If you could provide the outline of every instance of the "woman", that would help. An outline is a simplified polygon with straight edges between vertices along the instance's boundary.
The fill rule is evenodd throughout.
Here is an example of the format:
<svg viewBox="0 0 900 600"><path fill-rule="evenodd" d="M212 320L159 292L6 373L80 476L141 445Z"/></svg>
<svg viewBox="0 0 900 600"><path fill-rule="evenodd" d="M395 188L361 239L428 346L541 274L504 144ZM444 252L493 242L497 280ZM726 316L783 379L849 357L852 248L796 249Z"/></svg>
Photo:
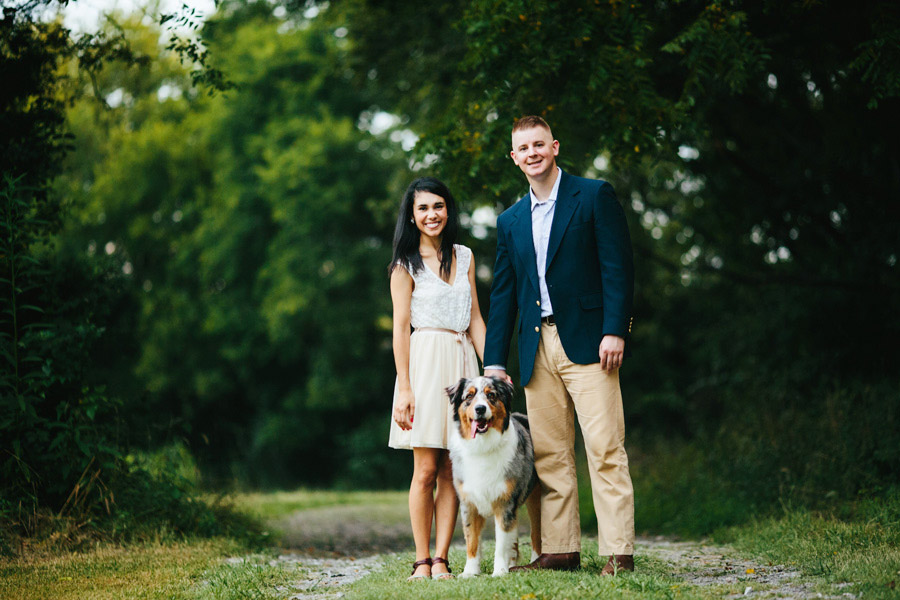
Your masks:
<svg viewBox="0 0 900 600"><path fill-rule="evenodd" d="M390 267L390 284L393 307L393 346L397 376L395 385L389 447L413 450L414 469L409 496L409 508L416 550L416 560L409 580L428 578L445 579L452 577L447 556L457 517L458 506L447 447L452 419L444 389L461 379L478 375L478 363L475 354L482 357L486 327L480 312L475 291L474 263L470 248L455 244L459 227L457 206L447 187L435 178L425 177L414 180L406 191L401 204L393 244L393 257ZM431 559L430 546L432 519L435 524L435 555Z"/></svg>

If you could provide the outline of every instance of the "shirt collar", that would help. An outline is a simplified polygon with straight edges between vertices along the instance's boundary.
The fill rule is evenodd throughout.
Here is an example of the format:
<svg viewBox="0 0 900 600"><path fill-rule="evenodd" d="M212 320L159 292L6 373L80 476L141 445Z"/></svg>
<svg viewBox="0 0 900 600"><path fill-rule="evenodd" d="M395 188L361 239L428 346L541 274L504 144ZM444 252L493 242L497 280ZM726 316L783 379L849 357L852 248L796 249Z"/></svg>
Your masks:
<svg viewBox="0 0 900 600"><path fill-rule="evenodd" d="M556 202L558 195L558 191L561 179L561 168L557 165L557 177L549 196L546 202ZM533 189L529 188L529 192L531 204L531 210L533 211L536 205L544 203L539 202L534 194Z"/></svg>

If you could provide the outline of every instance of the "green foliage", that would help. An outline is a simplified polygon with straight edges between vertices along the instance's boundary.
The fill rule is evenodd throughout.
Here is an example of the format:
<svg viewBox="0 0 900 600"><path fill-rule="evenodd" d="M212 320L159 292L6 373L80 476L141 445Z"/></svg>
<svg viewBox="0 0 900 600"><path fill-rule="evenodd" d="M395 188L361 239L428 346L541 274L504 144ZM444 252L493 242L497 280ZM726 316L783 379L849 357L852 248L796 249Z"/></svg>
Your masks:
<svg viewBox="0 0 900 600"><path fill-rule="evenodd" d="M341 453L339 459L344 467L334 483L339 489L403 489L408 487L412 473L412 452L398 452L387 447L384 442L389 430L389 420L382 414L375 413L374 417L363 423L356 429L341 437L340 443Z"/></svg>
<svg viewBox="0 0 900 600"><path fill-rule="evenodd" d="M368 393L390 388L393 373L386 316L389 312L386 274L394 206L385 196L400 163L394 143L361 132L354 124L366 101L348 83L341 68L342 41L318 21L300 26L275 18L263 6L235 6L203 28L216 65L235 82L235 90L210 98L189 95L187 73L155 45L153 29L125 20L123 26L133 48L160 57L151 64L132 67L126 79L119 64L98 74L95 93L104 98L118 89L127 102L97 114L89 94L76 101L69 115L79 152L58 185L72 197L78 219L63 236L67 253L109 251L125 272L123 308L110 328L121 336L123 350L95 362L117 394L129 399L123 409L132 442L154 443L185 435L211 480L275 484L334 481L343 459L342 440L374 414L384 415L384 403L372 403ZM173 95L160 101L159 90L165 88Z"/></svg>
<svg viewBox="0 0 900 600"><path fill-rule="evenodd" d="M109 393L97 365L99 356L117 351L106 334L111 317L123 300L123 262L114 256L65 252L66 240L57 236L71 206L48 184L65 150L64 111L72 85L81 75L91 80L90 89L97 91L96 78L106 60L146 68L149 63L133 53L122 36L93 36L72 41L63 26L32 21L24 7L22 12L5 10L0 22L3 84L0 132L4 138L0 185L0 439L0 551L10 552L18 535L28 535L74 545L93 536L152 540L171 535L236 535L257 538L257 526L220 503L204 503L177 471L130 463L122 450L121 396ZM78 76L65 69L66 64L81 66Z"/></svg>
<svg viewBox="0 0 900 600"><path fill-rule="evenodd" d="M138 464L117 469L108 481L115 503L108 515L100 515L93 526L101 536L130 542L183 540L198 537L213 537L226 536L251 547L261 547L266 540L261 524L255 519L239 511L225 498L203 499L197 488L181 477L177 464L167 464L158 475Z"/></svg>
<svg viewBox="0 0 900 600"><path fill-rule="evenodd" d="M654 533L694 538L706 536L722 527L744 523L758 515L765 507L735 489L718 469L721 465L710 459L711 454L718 456L721 448L687 444L670 440L658 440L654 442L648 441L637 451L630 452L629 458L635 493L635 526L639 533ZM582 529L591 533L597 525L585 472L585 477L579 477Z"/></svg>
<svg viewBox="0 0 900 600"><path fill-rule="evenodd" d="M891 133L898 128L896 42L900 12L891 3L869 3L853 8L838 2L638 2L472 3L438 12L416 2L399 3L389 17L363 0L338 3L334 18L348 24L356 65L370 65L356 74L382 103L398 107L422 138L413 153L422 161L430 152L436 170L470 202L502 209L525 191L520 173L506 161L510 126L520 114L545 115L561 143L560 162L566 170L612 181L629 217L637 269L633 356L622 372L628 428L642 439L657 435L707 448L714 457L683 456L684 468L649 480L648 487L697 501L708 496L708 520L662 501L650 522L678 531L708 531L716 522L739 522L744 508L766 508L781 495L811 505L889 484L900 463L893 451L897 388L889 383L898 369L897 334L897 203L884 201L900 194L895 174L900 156ZM381 32L409 29L421 18L428 24L425 36L395 36L389 54ZM402 89L411 81L441 105L422 103ZM734 502L721 503L722 489L737 495Z"/></svg>
<svg viewBox="0 0 900 600"><path fill-rule="evenodd" d="M117 296L116 281L108 279L108 268L79 259L68 260L49 252L37 253L41 222L34 221L27 198L14 180L7 179L3 194L3 252L10 275L1 302L4 309L4 339L11 343L4 346L3 401L0 405L0 429L4 431L0 512L6 522L2 536L20 533L42 536L52 531L74 543L95 529L115 538L152 539L174 535L220 535L257 536L255 525L223 505L198 500L190 479L191 467L184 449L171 451L169 457L134 459L124 456L118 443L119 423L114 414L121 404L104 393L103 387L92 385L89 361L103 332L110 300Z"/></svg>
<svg viewBox="0 0 900 600"><path fill-rule="evenodd" d="M187 29L195 33L201 28L204 15L184 3L177 12L162 14L159 20L159 25L168 27L171 34L166 50L172 51L179 57L181 64L187 64L191 66L189 73L194 86L204 86L210 95L214 95L218 92L226 91L234 87L222 71L211 66L209 50L203 44L202 36L188 36L180 35L176 32L176 28Z"/></svg>
<svg viewBox="0 0 900 600"><path fill-rule="evenodd" d="M96 316L104 311L103 300L110 292L96 285L97 275L81 262L60 264L46 249L49 222L39 216L33 190L7 175L0 191L0 253L4 275L0 281L2 316L2 358L4 365L0 381L3 392L0 407L0 428L4 433L0 470L3 482L1 490L6 508L14 507L28 515L37 506L52 506L61 513L81 506L91 497L93 502L109 500L98 474L112 466L119 456L109 418L117 405L85 379L86 358L101 332Z"/></svg>
<svg viewBox="0 0 900 600"><path fill-rule="evenodd" d="M789 392L783 386L777 394L768 384L747 383L739 392L732 392L739 398L754 397L754 405L722 415L719 429L704 432L688 443L654 436L641 438L630 458L636 498L636 522L638 530L689 536L706 536L725 526L743 524L763 517L780 515L785 507L806 507L847 519L891 522L883 511L873 509L883 497L887 512L896 498L896 490L890 487L897 469L899 442L897 382L890 379L869 384L827 385ZM582 522L586 529L595 527L586 478L582 477ZM810 410L808 398L817 398L816 410ZM733 404L725 397L725 406Z"/></svg>
<svg viewBox="0 0 900 600"><path fill-rule="evenodd" d="M647 447L634 457L640 527L696 534L770 510L779 499L813 507L883 492L900 466L897 419L897 256L897 169L897 10L891 3L783 2L503 2L435 3L346 0L325 5L226 2L197 37L160 45L160 28L116 15L98 35L73 41L62 27L3 15L3 74L19 78L0 92L5 224L0 280L5 397L2 403L4 514L24 499L101 516L114 496L123 524L140 520L179 532L216 530L205 509L182 499L195 484L191 466L172 472L161 467L196 455L203 482L278 485L402 486L408 477L407 458L384 448L391 383L390 306L385 273L396 201L413 168L445 178L467 213L478 206L501 210L525 191L521 175L506 159L510 124L522 113L544 114L562 143L563 168L613 182L630 220L638 273L633 355L622 374L629 430ZM394 132L369 133L379 110L398 114ZM479 267L492 264L493 239L472 239ZM398 144L406 129L420 137L409 162ZM72 152L64 159L63 113L67 97ZM190 11L165 22L200 26ZM219 89L234 86L213 96L198 93L198 80ZM671 439L676 451L646 440Z"/></svg>
<svg viewBox="0 0 900 600"><path fill-rule="evenodd" d="M62 87L63 81L56 72L60 59L68 54L68 32L58 24L35 22L28 18L25 10L20 11L5 7L0 17L0 77L5 83L0 90L0 139L4 140L0 148L0 173L19 180L22 186L31 188L39 214L51 227L59 224L54 201L46 195L44 187L47 177L52 176L63 153L65 144L64 125L65 96Z"/></svg>

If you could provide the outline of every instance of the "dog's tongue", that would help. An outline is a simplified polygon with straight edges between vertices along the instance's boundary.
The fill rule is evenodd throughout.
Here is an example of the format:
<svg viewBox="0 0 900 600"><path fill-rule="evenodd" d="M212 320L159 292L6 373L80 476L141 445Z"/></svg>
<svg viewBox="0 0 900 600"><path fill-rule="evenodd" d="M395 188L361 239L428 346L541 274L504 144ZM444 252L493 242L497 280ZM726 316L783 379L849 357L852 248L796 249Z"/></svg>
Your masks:
<svg viewBox="0 0 900 600"><path fill-rule="evenodd" d="M471 420L471 436L473 440L475 438L477 434L477 430L478 426L477 421L473 420L472 422Z"/></svg>

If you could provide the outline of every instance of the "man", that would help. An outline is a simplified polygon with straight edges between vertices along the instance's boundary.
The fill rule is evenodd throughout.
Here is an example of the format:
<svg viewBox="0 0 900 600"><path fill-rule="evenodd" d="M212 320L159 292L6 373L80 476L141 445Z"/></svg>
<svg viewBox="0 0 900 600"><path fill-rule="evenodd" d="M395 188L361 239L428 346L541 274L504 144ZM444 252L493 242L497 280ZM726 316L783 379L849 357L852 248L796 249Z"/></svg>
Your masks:
<svg viewBox="0 0 900 600"><path fill-rule="evenodd" d="M610 183L571 176L556 166L559 144L542 118L528 115L513 125L511 157L530 183L530 192L498 218L498 242L484 355L485 375L510 379L504 371L513 330L518 327L520 368L535 451L536 469L542 485L542 553L533 563L513 570L536 569L574 570L580 567L580 529L574 454L574 416L577 412L585 443L598 526L600 555L610 557L601 574L611 575L620 570L633 570L633 491L624 444L624 419L618 375L632 323L633 271L631 243L624 214Z"/></svg>

